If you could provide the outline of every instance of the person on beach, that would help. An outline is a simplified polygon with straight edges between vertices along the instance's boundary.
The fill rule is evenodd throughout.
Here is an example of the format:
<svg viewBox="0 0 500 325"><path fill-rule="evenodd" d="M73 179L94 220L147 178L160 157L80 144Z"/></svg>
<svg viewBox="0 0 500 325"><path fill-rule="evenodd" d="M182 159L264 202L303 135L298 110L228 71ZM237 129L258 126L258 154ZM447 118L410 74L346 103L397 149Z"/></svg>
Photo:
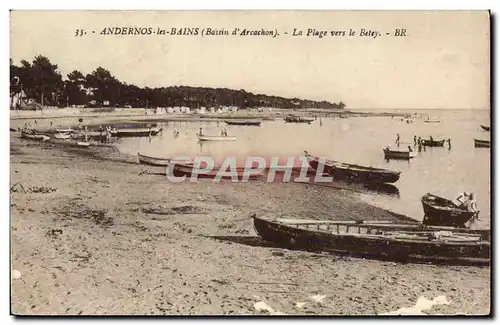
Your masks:
<svg viewBox="0 0 500 325"><path fill-rule="evenodd" d="M400 140L400 136L398 132L397 137L395 142L399 147Z"/></svg>
<svg viewBox="0 0 500 325"><path fill-rule="evenodd" d="M461 193L453 200L453 203L459 208L466 208L470 199L472 193L469 192L469 191L465 191Z"/></svg>
<svg viewBox="0 0 500 325"><path fill-rule="evenodd" d="M84 133L85 137L85 142L88 142L88 128L86 125L84 128L85 134Z"/></svg>
<svg viewBox="0 0 500 325"><path fill-rule="evenodd" d="M451 138L448 138L447 142L448 144L448 148L450 151L451 147Z"/></svg>
<svg viewBox="0 0 500 325"><path fill-rule="evenodd" d="M433 138L431 134L430 139L430 141L433 142Z"/></svg>
<svg viewBox="0 0 500 325"><path fill-rule="evenodd" d="M50 128L52 128L53 124L52 120L51 122L50 120Z"/></svg>
<svg viewBox="0 0 500 325"><path fill-rule="evenodd" d="M414 139L414 146L418 145L417 144L417 138L415 134L413 141Z"/></svg>
<svg viewBox="0 0 500 325"><path fill-rule="evenodd" d="M200 128L198 136L199 134L199 136L203 136L203 130L201 126Z"/></svg>
<svg viewBox="0 0 500 325"><path fill-rule="evenodd" d="M410 146L408 146L409 153L410 152L412 152L412 150Z"/></svg>
<svg viewBox="0 0 500 325"><path fill-rule="evenodd" d="M101 124L99 127L100 136L99 138L100 142L103 142L103 132L104 130Z"/></svg>

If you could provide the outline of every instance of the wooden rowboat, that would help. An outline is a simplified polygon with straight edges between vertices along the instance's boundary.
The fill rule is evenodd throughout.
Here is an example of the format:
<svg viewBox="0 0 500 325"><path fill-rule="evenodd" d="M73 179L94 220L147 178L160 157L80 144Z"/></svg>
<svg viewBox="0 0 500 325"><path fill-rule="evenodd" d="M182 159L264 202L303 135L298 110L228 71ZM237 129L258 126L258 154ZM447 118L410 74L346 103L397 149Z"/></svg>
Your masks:
<svg viewBox="0 0 500 325"><path fill-rule="evenodd" d="M484 140L474 139L474 146L477 147L486 148L490 148L491 144L489 140Z"/></svg>
<svg viewBox="0 0 500 325"><path fill-rule="evenodd" d="M422 146L431 147L440 147L444 146L445 140L432 140L422 139L421 142Z"/></svg>
<svg viewBox="0 0 500 325"><path fill-rule="evenodd" d="M198 168L191 162L179 162L170 162L168 166L172 165L173 175L177 177L181 177L184 176L188 177L195 176L199 178L216 178L218 174L220 167L216 167L211 171L207 172L200 168ZM236 176L239 180L243 179L245 167L237 167L236 170ZM250 174L247 179L258 179L262 177L262 174ZM224 175L224 171L219 174L221 179L232 179L232 176Z"/></svg>
<svg viewBox="0 0 500 325"><path fill-rule="evenodd" d="M306 123L310 124L310 123L314 122L314 119L309 119L298 116L292 115L291 115L284 118L285 123Z"/></svg>
<svg viewBox="0 0 500 325"><path fill-rule="evenodd" d="M232 136L222 136L204 135L198 135L198 140L201 141L235 141L236 139L236 137Z"/></svg>
<svg viewBox="0 0 500 325"><path fill-rule="evenodd" d="M56 132L61 133L70 133L74 131L72 128L67 128L65 129L56 129Z"/></svg>
<svg viewBox="0 0 500 325"><path fill-rule="evenodd" d="M89 147L90 145L90 143L88 142L83 142L77 141L76 144L79 147Z"/></svg>
<svg viewBox="0 0 500 325"><path fill-rule="evenodd" d="M475 263L480 264L489 264L490 258L490 231L473 231L469 229L461 229L445 227L430 227L415 223L411 224L394 224L390 222L323 221L293 220L280 219L272 220L262 218L252 215L255 230L262 239L285 247L304 250L357 255L364 257L375 257L397 261L422 260Z"/></svg>
<svg viewBox="0 0 500 325"><path fill-rule="evenodd" d="M68 133L56 133L58 134L54 134L54 138L57 139L70 139L71 137L72 136Z"/></svg>
<svg viewBox="0 0 500 325"><path fill-rule="evenodd" d="M21 138L38 141L47 141L51 138L50 137L45 135L39 134L30 134L23 131L21 133Z"/></svg>
<svg viewBox="0 0 500 325"><path fill-rule="evenodd" d="M119 137L148 137L151 133L151 136L155 136L163 129L159 128L150 129L148 128L140 128L138 129L117 129L116 132L116 136Z"/></svg>
<svg viewBox="0 0 500 325"><path fill-rule="evenodd" d="M148 156L140 153L138 153L138 157L140 165L141 164L163 167L167 167L170 162L171 162L172 158L165 158Z"/></svg>
<svg viewBox="0 0 500 325"><path fill-rule="evenodd" d="M476 213L457 207L451 200L428 193L421 198L424 212L424 217L423 224L428 225L435 225L456 227L463 228L476 216Z"/></svg>
<svg viewBox="0 0 500 325"><path fill-rule="evenodd" d="M88 131L86 132L88 140L89 139L98 140L105 139L106 137L106 133L105 131L99 132L101 131ZM82 132L78 132L74 133L71 134L71 138L76 139L80 139L85 138L85 133L83 130ZM111 131L111 136L116 136L118 132L114 131Z"/></svg>
<svg viewBox="0 0 500 325"><path fill-rule="evenodd" d="M383 149L385 159L390 159L405 160L409 160L413 158L417 155L415 152L409 151L403 151L391 150L387 148Z"/></svg>
<svg viewBox="0 0 500 325"><path fill-rule="evenodd" d="M242 126L260 126L262 122L263 121L259 121L241 120L235 120L231 121L229 120L225 120L224 122L229 125Z"/></svg>
<svg viewBox="0 0 500 325"><path fill-rule="evenodd" d="M318 157L312 156L305 151L305 157L309 160L309 164L313 169L318 170L322 164L323 172L337 179L346 179L353 181L367 183L393 183L399 180L400 176L400 172L385 169L363 166L353 164L349 164L327 159L322 160Z"/></svg>
<svg viewBox="0 0 500 325"><path fill-rule="evenodd" d="M481 125L481 128L485 130L486 131L490 131L490 126Z"/></svg>

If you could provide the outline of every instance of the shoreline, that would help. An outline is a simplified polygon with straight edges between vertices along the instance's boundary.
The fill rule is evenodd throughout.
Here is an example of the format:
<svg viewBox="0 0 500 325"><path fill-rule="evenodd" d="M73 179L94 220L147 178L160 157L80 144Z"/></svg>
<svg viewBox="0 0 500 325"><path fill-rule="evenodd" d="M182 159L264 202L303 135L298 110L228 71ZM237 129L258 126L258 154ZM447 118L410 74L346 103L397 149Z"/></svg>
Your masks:
<svg viewBox="0 0 500 325"><path fill-rule="evenodd" d="M429 264L397 263L327 254L320 254L276 248L262 243L254 232L250 214L333 220L348 219L397 220L390 213L360 200L357 194L345 190L288 183L281 184L255 182L241 183L200 181L195 183L170 183L136 162L136 157L122 154L113 146L86 149L65 147L55 144L34 142L11 135L11 187L16 184L11 192L11 264L22 276L12 280L12 310L13 314L104 315L126 314L131 315L228 314L259 315L268 314L256 309L257 303L264 302L276 310L291 315L363 315L384 313L413 305L421 295L429 299L444 295L453 303L433 307L428 314L487 314L490 310L490 268L467 266L440 266ZM320 303L313 300L314 295L327 295Z"/></svg>

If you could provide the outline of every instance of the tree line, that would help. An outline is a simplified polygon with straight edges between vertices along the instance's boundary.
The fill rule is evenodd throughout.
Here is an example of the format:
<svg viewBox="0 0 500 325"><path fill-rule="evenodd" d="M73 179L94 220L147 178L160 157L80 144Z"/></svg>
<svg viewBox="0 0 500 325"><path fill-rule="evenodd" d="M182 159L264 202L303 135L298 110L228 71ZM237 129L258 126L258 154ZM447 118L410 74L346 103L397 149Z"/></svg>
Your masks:
<svg viewBox="0 0 500 325"><path fill-rule="evenodd" d="M58 65L54 64L46 57L38 54L31 63L22 59L19 66L13 64L12 59L10 61L10 69L11 81L10 85L11 107L16 106L12 98L17 98L22 103L33 102L38 104L42 107L47 106L67 107L72 105L91 107L102 107L106 106L115 107L145 108L184 106L192 108L230 106L242 108L272 107L279 108L320 108L331 109L338 108L342 109L346 106L343 102L333 103L326 101L316 101L265 95L248 92L242 89L238 90L223 88L215 88L176 86L152 88L148 87L143 88L120 81L106 69L98 66L92 73L84 75L81 71L75 70L66 75L66 79L58 70Z"/></svg>

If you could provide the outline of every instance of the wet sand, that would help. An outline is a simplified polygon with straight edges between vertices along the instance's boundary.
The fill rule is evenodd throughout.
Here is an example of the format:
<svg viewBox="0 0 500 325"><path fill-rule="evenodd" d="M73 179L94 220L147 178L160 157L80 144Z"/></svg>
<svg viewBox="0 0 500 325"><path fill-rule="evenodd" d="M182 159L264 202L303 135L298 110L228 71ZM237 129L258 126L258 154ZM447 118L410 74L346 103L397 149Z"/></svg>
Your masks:
<svg viewBox="0 0 500 325"><path fill-rule="evenodd" d="M287 250L266 246L256 237L249 214L322 219L395 219L391 214L361 201L355 192L297 184L239 183L202 181L195 183L170 184L164 177L144 172L150 169L136 163L136 157L123 156L113 147L82 149L20 140L17 133L11 133L11 186L16 185L11 192L11 268L20 271L21 277L12 280L12 313L26 315L48 314L67 315L219 315L236 314L257 315L270 313L255 309L257 303L264 302L277 312L294 315L370 315L389 312L414 305L420 296L431 299L445 295L451 304L434 306L426 312L430 314L487 314L490 310L490 269L470 266L441 266L422 264L404 264Z"/></svg>

